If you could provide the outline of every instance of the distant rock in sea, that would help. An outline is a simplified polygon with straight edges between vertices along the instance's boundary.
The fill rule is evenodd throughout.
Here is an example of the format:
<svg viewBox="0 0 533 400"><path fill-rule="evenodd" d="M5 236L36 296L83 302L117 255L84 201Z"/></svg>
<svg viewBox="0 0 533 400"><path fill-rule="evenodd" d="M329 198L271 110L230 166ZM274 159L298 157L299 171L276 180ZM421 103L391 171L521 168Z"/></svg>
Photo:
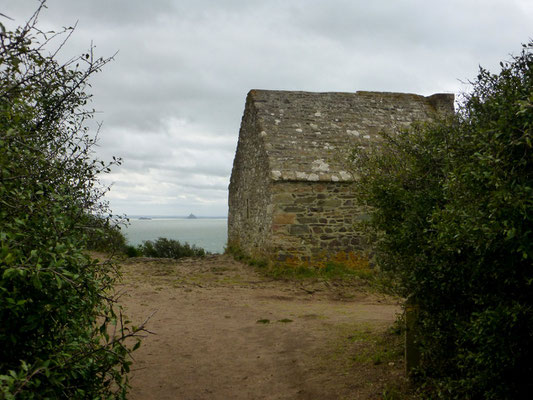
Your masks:
<svg viewBox="0 0 533 400"><path fill-rule="evenodd" d="M193 214L192 213L186 218L189 219L197 219L197 217Z"/></svg>

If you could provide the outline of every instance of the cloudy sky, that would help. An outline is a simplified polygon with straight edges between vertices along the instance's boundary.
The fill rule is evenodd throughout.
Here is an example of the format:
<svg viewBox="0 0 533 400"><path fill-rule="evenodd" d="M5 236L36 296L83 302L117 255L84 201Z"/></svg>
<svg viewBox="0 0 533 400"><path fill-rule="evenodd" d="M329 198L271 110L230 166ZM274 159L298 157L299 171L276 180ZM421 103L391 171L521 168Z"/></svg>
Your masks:
<svg viewBox="0 0 533 400"><path fill-rule="evenodd" d="M462 82L475 78L479 64L497 73L499 62L520 51L520 45L533 37L533 2L525 0L152 0L49 0L39 19L41 29L57 29L79 23L62 56L67 57L83 53L93 41L98 56L110 56L118 51L114 61L92 80L93 105L99 112L97 117L103 124L97 151L100 158L108 160L114 155L122 157L124 164L102 179L114 185L107 197L115 213L134 215L178 215L227 216L227 191L246 94L251 88L317 91L355 91L360 90L408 92L427 95L439 92L459 92L467 88ZM38 6L37 0L2 0L0 12L22 24Z"/></svg>

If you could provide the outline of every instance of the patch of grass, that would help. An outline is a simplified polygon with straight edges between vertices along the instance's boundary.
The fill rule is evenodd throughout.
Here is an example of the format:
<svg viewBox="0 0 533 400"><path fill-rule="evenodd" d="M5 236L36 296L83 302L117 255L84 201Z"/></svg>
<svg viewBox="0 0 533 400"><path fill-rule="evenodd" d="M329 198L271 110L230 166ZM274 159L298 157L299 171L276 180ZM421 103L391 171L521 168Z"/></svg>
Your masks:
<svg viewBox="0 0 533 400"><path fill-rule="evenodd" d="M228 244L225 249L224 253L232 256L235 260L243 262L251 266L256 267L260 269L265 269L270 266L270 262L265 258L255 258L248 255L237 245L233 244Z"/></svg>
<svg viewBox="0 0 533 400"><path fill-rule="evenodd" d="M256 323L265 324L269 324L270 322L270 320L268 319L260 319L256 321Z"/></svg>
<svg viewBox="0 0 533 400"><path fill-rule="evenodd" d="M359 252L340 252L332 256L327 256L326 253L317 256L316 261L301 261L296 258L290 258L283 262L276 262L263 258L255 258L246 254L237 244L226 246L225 253L231 255L235 260L243 262L256 268L265 277L277 280L304 281L342 281L342 285L349 284L359 288L377 293L398 296L397 285L392 277L373 267L367 255Z"/></svg>
<svg viewBox="0 0 533 400"><path fill-rule="evenodd" d="M328 262L322 265L315 265L311 264L303 265L294 265L283 263L272 263L260 270L266 276L276 279L303 280L313 279L330 280L356 280L368 283L372 282L376 276L376 272L371 269L356 269L348 267L342 263L332 262Z"/></svg>
<svg viewBox="0 0 533 400"><path fill-rule="evenodd" d="M385 400L402 400L407 398L407 396L404 390L395 385L387 384L384 389L382 395L382 399Z"/></svg>
<svg viewBox="0 0 533 400"><path fill-rule="evenodd" d="M313 281L337 282L343 286L348 285L376 293L398 297L397 285L395 281L378 269L367 267L356 268L339 262L328 262L321 265L300 265L294 266L290 264L276 263L269 264L266 268L258 269L260 273L270 278L278 280ZM347 294L346 298L351 297Z"/></svg>
<svg viewBox="0 0 533 400"><path fill-rule="evenodd" d="M250 264L248 265L254 266L260 268L264 268L268 266L268 261L265 259L250 259L248 263Z"/></svg>
<svg viewBox="0 0 533 400"><path fill-rule="evenodd" d="M229 243L228 244L225 249L224 253L227 254L232 255L235 260L240 261L247 262L247 264L250 260L250 257L245 254L241 247L235 244Z"/></svg>
<svg viewBox="0 0 533 400"><path fill-rule="evenodd" d="M363 376L366 382L381 394L380 399L399 400L412 399L408 383L403 368L403 335L394 325L388 328L377 326L371 323L365 324L358 324L346 324L339 327L336 336L331 343L331 351L327 357L329 365L334 364L338 369L335 373L348 376Z"/></svg>
<svg viewBox="0 0 533 400"><path fill-rule="evenodd" d="M315 262L305 262L290 258L284 262L274 262L264 258L255 258L246 254L238 245L230 244L225 248L225 253L233 256L235 260L245 262L251 266L256 267L266 276L276 279L310 279L317 278L329 280L332 279L355 278L365 281L372 281L377 273L370 267L368 259L363 255L352 253L338 253L333 258L328 260L323 256L319 257Z"/></svg>
<svg viewBox="0 0 533 400"><path fill-rule="evenodd" d="M371 363L375 365L384 364L391 362L397 362L402 359L403 353L403 336L392 334L389 331L382 334L377 334L370 332L363 335L357 344L362 344L362 346L357 346L357 351L353 356L353 361L365 363Z"/></svg>
<svg viewBox="0 0 533 400"><path fill-rule="evenodd" d="M333 354L334 357L345 358L346 367L350 368L355 364L361 364L369 366L393 363L398 364L403 362L403 336L390 328L385 331L378 331L370 326L360 326L346 325L340 328L340 338L337 342ZM344 355L348 355L347 359Z"/></svg>
<svg viewBox="0 0 533 400"><path fill-rule="evenodd" d="M292 320L287 318L283 318L285 319L278 320L278 322L283 323L290 323L294 321Z"/></svg>

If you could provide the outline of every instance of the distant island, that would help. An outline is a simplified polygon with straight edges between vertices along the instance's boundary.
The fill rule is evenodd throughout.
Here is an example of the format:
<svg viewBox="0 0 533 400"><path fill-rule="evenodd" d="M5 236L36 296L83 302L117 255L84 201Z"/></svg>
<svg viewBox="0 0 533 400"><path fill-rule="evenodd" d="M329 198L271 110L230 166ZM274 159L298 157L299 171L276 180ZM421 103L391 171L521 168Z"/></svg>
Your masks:
<svg viewBox="0 0 533 400"><path fill-rule="evenodd" d="M197 217L193 214L192 213L186 218L189 219L197 219Z"/></svg>
<svg viewBox="0 0 533 400"><path fill-rule="evenodd" d="M150 220L153 218L147 217L140 217L139 220Z"/></svg>

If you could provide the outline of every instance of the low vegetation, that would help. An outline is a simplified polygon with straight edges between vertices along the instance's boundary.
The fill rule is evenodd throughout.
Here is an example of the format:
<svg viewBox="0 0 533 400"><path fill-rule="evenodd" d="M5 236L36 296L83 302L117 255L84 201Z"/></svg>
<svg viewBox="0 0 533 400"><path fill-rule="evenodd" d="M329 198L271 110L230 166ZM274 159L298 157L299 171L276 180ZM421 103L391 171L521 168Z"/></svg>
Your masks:
<svg viewBox="0 0 533 400"><path fill-rule="evenodd" d="M88 250L104 253L110 255L133 257L142 257L161 258L178 259L186 257L205 257L208 253L202 248L175 240L161 237L154 241L148 239L138 246L129 245L125 236L121 230L121 226L127 224L128 220L122 221L121 224L104 219L91 216L87 218L88 222L86 232L88 239L87 246Z"/></svg>
<svg viewBox="0 0 533 400"><path fill-rule="evenodd" d="M376 286L389 286L384 284L383 276L378 271L371 267L369 260L364 254L340 252L333 257L328 257L324 255L311 262L303 262L296 259L289 259L283 262L276 262L263 258L256 258L246 255L241 248L235 245L231 245L226 248L226 253L232 255L236 260L244 262L258 269L263 274L275 279L290 279L357 280L366 284Z"/></svg>
<svg viewBox="0 0 533 400"><path fill-rule="evenodd" d="M176 240L164 238L159 238L155 241L148 240L136 247L128 246L126 250L128 256L140 256L160 258L168 258L177 259L187 257L204 257L207 253L204 249L184 242L183 244Z"/></svg>
<svg viewBox="0 0 533 400"><path fill-rule="evenodd" d="M117 254L118 255L125 253L127 250L127 240L121 230L121 225L128 223L125 221L114 221L107 218L103 218L92 215L88 215L86 225L87 245L87 249L93 251L104 253L111 255Z"/></svg>
<svg viewBox="0 0 533 400"><path fill-rule="evenodd" d="M420 310L415 332L421 353L421 363L414 375L420 396L425 399L528 399L532 394L533 358L533 267L533 60L533 42L529 42L519 56L501 64L501 73L495 74L481 68L470 93L466 94L455 117L428 125L419 125L406 132L384 135L379 147L369 152L356 151L353 157L359 179L358 198L373 209L369 228L374 235L376 259L382 269L395 275L399 293L418 305Z"/></svg>
<svg viewBox="0 0 533 400"><path fill-rule="evenodd" d="M320 263L297 264L293 263L273 263L263 267L261 263L257 264L252 260L249 265L258 265L266 275L278 279L309 279L318 278L326 280L339 279L345 280L350 279L357 279L362 281L369 282L376 278L376 272L367 266L363 266L356 268L347 265L341 262L331 261Z"/></svg>

